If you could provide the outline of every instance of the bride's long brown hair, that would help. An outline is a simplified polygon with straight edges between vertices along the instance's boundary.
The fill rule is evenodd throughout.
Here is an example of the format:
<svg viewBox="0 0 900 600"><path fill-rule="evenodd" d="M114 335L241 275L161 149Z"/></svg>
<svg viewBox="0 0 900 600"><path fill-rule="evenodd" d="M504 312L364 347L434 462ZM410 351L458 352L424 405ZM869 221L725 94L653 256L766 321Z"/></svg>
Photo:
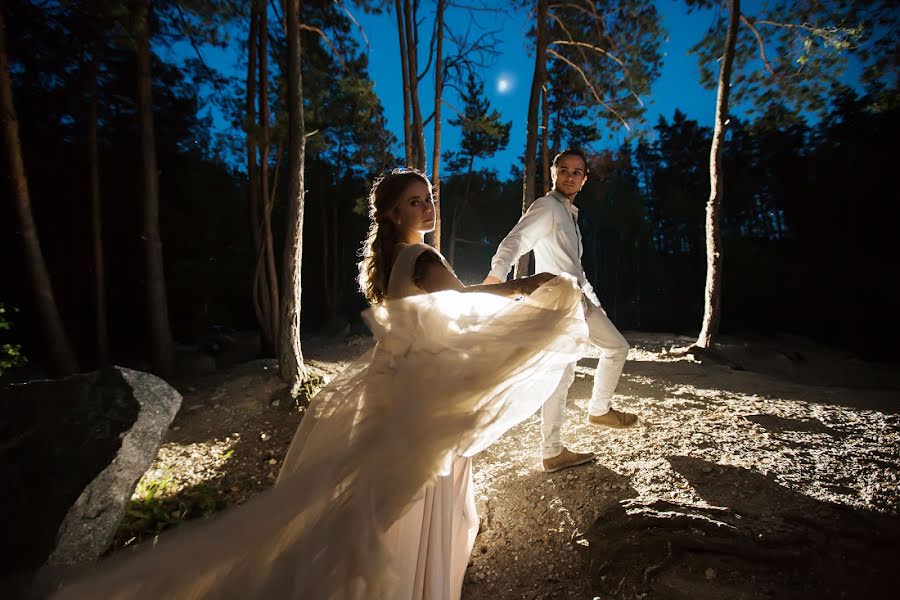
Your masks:
<svg viewBox="0 0 900 600"><path fill-rule="evenodd" d="M374 181L368 200L370 223L368 235L362 246L358 280L362 293L371 304L376 304L382 301L386 294L392 266L394 246L399 242L394 223L387 217L400 197L410 184L420 181L426 183L431 194L431 184L427 177L418 170L410 168L394 169L394 170Z"/></svg>

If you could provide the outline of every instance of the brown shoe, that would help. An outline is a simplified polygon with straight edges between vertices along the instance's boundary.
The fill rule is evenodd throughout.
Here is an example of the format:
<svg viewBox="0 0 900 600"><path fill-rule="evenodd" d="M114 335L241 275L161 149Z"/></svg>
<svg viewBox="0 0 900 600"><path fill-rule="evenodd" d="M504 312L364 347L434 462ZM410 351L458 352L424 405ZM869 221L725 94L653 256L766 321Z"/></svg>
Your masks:
<svg viewBox="0 0 900 600"><path fill-rule="evenodd" d="M543 459L543 467L545 472L552 473L563 469L580 465L591 461L596 457L593 452L580 453L571 451L563 447L562 453L554 457Z"/></svg>
<svg viewBox="0 0 900 600"><path fill-rule="evenodd" d="M590 423L615 429L625 429L636 425L638 419L635 414L629 413L611 408L608 412L602 415L589 415L588 419Z"/></svg>

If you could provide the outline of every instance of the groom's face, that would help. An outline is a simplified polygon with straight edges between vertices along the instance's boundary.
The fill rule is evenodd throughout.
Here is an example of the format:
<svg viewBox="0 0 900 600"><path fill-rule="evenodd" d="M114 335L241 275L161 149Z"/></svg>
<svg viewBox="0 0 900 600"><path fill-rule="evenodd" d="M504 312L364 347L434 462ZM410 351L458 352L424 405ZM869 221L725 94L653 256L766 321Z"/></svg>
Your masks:
<svg viewBox="0 0 900 600"><path fill-rule="evenodd" d="M567 154L561 157L555 166L551 168L551 174L553 185L553 189L565 195L571 199L581 190L587 180L586 167L581 157Z"/></svg>

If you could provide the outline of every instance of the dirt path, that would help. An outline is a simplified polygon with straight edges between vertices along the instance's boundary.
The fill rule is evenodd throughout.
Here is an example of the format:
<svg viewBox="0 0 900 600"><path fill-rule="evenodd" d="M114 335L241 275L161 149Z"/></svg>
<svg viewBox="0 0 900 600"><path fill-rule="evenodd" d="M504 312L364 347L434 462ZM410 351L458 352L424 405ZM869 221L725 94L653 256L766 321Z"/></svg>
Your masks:
<svg viewBox="0 0 900 600"><path fill-rule="evenodd" d="M786 352L774 344L725 347L732 361L774 372L776 376L701 363L668 351L673 346L687 347L691 340L634 333L626 335L633 346L614 404L641 416L641 427L620 433L588 425L585 411L597 358L582 359L570 394L564 438L573 448L598 452L598 462L547 476L540 471L537 449L540 435L537 416L518 427L478 457L475 468L480 510L485 517L462 594L465 599L512 598L878 598L900 585L896 565L900 563L900 498L900 401L895 373L854 362L852 368L869 374L861 383L893 383L893 389L863 389L796 383L818 373L820 382L847 381L848 358L810 346Z"/></svg>
<svg viewBox="0 0 900 600"><path fill-rule="evenodd" d="M892 596L900 584L900 378L894 370L865 363L799 340L741 342L722 347L723 358L748 370L700 362L677 351L692 341L670 335L626 333L633 347L614 404L641 415L641 426L622 433L589 426L585 411L597 358L583 358L570 393L564 439L573 448L598 452L597 462L547 476L540 470L538 417L526 421L476 458L474 474L482 523L462 593L465 599L526 598L645 598L649 599L814 598L876 598ZM271 484L301 415L273 376L271 361L255 361L230 372L178 384L186 399L158 459L139 486L131 515L119 535L120 545L169 525L238 503ZM303 348L317 374L327 380L370 346L370 339L310 339Z"/></svg>

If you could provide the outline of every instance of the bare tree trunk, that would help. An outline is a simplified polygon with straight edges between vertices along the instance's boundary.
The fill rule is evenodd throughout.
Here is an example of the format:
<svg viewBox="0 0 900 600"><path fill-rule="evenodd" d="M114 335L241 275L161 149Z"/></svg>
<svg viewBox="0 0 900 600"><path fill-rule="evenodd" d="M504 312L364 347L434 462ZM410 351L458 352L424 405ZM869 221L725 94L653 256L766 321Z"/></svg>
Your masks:
<svg viewBox="0 0 900 600"><path fill-rule="evenodd" d="M152 357L155 369L165 378L174 374L174 344L169 323L162 246L159 231L159 209L158 170L156 160L151 85L148 0L139 0L137 7L136 53L138 74L138 107L140 123L144 187L143 243L145 256Z"/></svg>
<svg viewBox="0 0 900 600"><path fill-rule="evenodd" d="M722 162L723 146L727 116L731 73L734 58L736 38L740 15L740 0L731 0L730 5L729 22L718 84L715 123L710 154L710 195L706 208L706 225L707 273L705 289L704 315L701 332L696 345L702 348L709 348L715 343L721 318L722 243L719 228L719 217L724 196L724 188Z"/></svg>
<svg viewBox="0 0 900 600"><path fill-rule="evenodd" d="M90 100L88 120L88 142L89 150L92 226L92 240L94 265L96 341L97 345L98 361L101 366L107 366L110 362L106 300L105 267L103 249L102 210L100 184L98 126L98 77L97 44L94 44L91 53L91 62L89 66L89 88Z"/></svg>
<svg viewBox="0 0 900 600"><path fill-rule="evenodd" d="M470 155L466 178L466 185L462 201L455 207L450 242L450 264L455 267L455 255L456 243L460 228L462 219L470 199L471 191L472 174L474 161L474 157Z"/></svg>
<svg viewBox="0 0 900 600"><path fill-rule="evenodd" d="M546 79L547 18L548 6L547 0L538 0L537 9L537 28L535 64L527 115L527 125L523 190L523 204L522 213L524 214L535 200L535 187L536 157L538 126L538 114L541 91ZM520 277L528 274L529 253L520 258L515 268L514 277Z"/></svg>
<svg viewBox="0 0 900 600"><path fill-rule="evenodd" d="M549 168L550 161L549 156L549 131L548 92L545 84L541 92L541 115L542 119L541 146L542 165L541 175L543 186L543 194L545 195L550 192L551 182Z"/></svg>
<svg viewBox="0 0 900 600"><path fill-rule="evenodd" d="M63 376L78 372L77 360L65 330L55 301L49 276L40 245L31 209L30 198L20 140L17 115L13 101L5 38L5 22L0 9L0 116L2 120L13 192L19 218L27 266L38 312L46 338L47 348L55 370Z"/></svg>
<svg viewBox="0 0 900 600"><path fill-rule="evenodd" d="M300 334L302 246L305 190L304 170L305 152L305 134L303 108L301 62L301 41L299 25L300 0L287 0L286 7L287 17L288 61L289 161L291 172L284 255L284 279L279 356L279 370L281 378L289 383L292 395L296 395L308 375L302 356Z"/></svg>
<svg viewBox="0 0 900 600"><path fill-rule="evenodd" d="M410 75L407 58L408 54L404 22L404 12L402 7L401 0L395 0L395 9L397 16L401 63L401 67L403 86L403 119L404 141L405 157L407 166L412 166L414 163L411 132L410 125Z"/></svg>
<svg viewBox="0 0 900 600"><path fill-rule="evenodd" d="M322 270L322 287L325 303L326 320L330 320L334 315L333 308L335 303L335 299L331 294L332 289L331 282L331 240L329 234L329 227L330 215L325 196L325 189L323 185L319 185L317 192L318 202L320 210L320 219L322 246L322 254L321 258Z"/></svg>
<svg viewBox="0 0 900 600"><path fill-rule="evenodd" d="M339 242L340 238L340 214L339 207L337 202L330 202L329 205L331 209L331 224L332 234L331 238L332 248L331 255L332 263L331 286L331 296L332 300L331 313L331 317L337 317L339 313L340 295L339 291L341 278L340 269L340 246Z"/></svg>
<svg viewBox="0 0 900 600"><path fill-rule="evenodd" d="M424 172L426 165L426 156L424 136L424 127L418 93L418 84L419 80L417 60L418 44L417 26L415 12L410 4L410 0L404 0L404 11L406 32L408 73L410 86L409 93L412 121L411 135L414 165L419 170Z"/></svg>
<svg viewBox="0 0 900 600"><path fill-rule="evenodd" d="M257 79L256 47L259 24L259 11L265 9L264 0L255 0L251 10L250 32L248 39L248 63L246 95L247 151L248 187L250 222L254 253L254 266L252 292L253 305L266 348L275 348L274 333L271 326L271 306L268 293L269 288L260 254L262 246L261 239L262 223L260 197L259 174L257 166L257 146L255 138L257 121L255 104L257 97L256 77Z"/></svg>
<svg viewBox="0 0 900 600"><path fill-rule="evenodd" d="M443 80L443 69L442 54L443 40L444 0L437 0L437 12L435 72L435 90L433 147L432 160L432 181L435 206L435 228L430 241L433 246L440 251L441 247L441 213L440 190L440 159L441 137L441 115Z"/></svg>
<svg viewBox="0 0 900 600"><path fill-rule="evenodd" d="M561 129L559 123L559 115L557 115L555 121L553 134L552 139L552 146L557 152L561 150Z"/></svg>
<svg viewBox="0 0 900 600"><path fill-rule="evenodd" d="M272 199L270 198L269 187L270 118L268 92L268 64L267 47L268 37L267 8L263 3L259 15L259 41L258 45L259 59L259 98L261 134L260 147L260 177L263 203L264 201L262 238L260 242L265 246L266 279L268 283L270 326L271 332L277 332L272 336L274 354L278 356L279 340L277 333L280 329L279 290L271 222Z"/></svg>

